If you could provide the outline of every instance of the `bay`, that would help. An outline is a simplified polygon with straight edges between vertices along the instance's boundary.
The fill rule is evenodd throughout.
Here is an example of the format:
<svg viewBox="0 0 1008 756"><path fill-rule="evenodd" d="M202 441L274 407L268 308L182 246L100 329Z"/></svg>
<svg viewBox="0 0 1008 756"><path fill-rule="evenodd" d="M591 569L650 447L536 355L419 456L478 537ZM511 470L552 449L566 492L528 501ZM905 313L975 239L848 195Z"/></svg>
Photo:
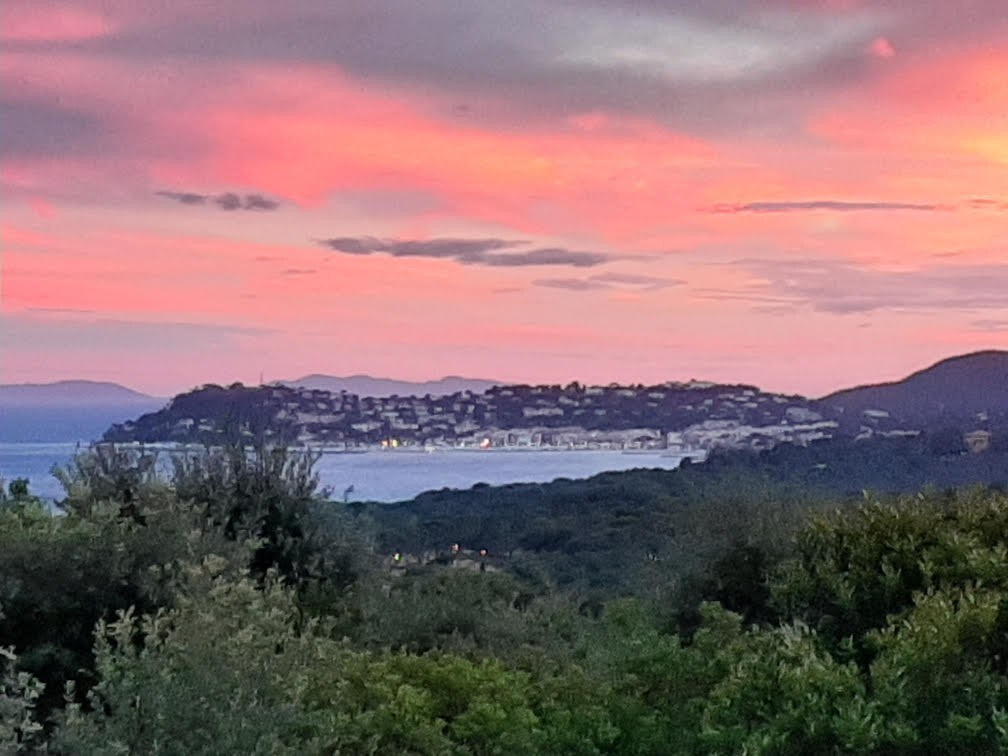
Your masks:
<svg viewBox="0 0 1008 756"><path fill-rule="evenodd" d="M628 453L606 450L464 450L449 449L430 452L406 450L378 450L355 453L324 453L316 466L322 485L331 488L333 498L342 500L391 502L411 499L425 491L445 488L466 489L480 483L495 485L520 482L548 482L558 478L585 478L603 472L642 468L675 469L684 455L669 455L661 451ZM66 464L77 450L87 446L74 443L0 443L0 475L6 482L19 477L29 478L31 492L46 499L57 500L64 495L59 483L50 474L53 465Z"/></svg>

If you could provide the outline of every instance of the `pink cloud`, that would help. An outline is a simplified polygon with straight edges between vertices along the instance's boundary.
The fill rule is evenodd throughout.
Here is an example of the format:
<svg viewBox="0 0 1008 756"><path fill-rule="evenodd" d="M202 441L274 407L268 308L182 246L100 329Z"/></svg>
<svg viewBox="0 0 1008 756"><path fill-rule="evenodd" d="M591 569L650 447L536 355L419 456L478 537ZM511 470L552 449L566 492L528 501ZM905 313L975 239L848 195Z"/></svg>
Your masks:
<svg viewBox="0 0 1008 756"><path fill-rule="evenodd" d="M17 42L80 41L108 36L115 31L116 25L103 13L65 3L47 6L39 2L24 3L17 0L8 0L3 10L3 23L0 27L0 40L8 43Z"/></svg>
<svg viewBox="0 0 1008 756"><path fill-rule="evenodd" d="M876 58L887 59L896 56L896 50L892 43L886 37L878 37L873 40L868 49L869 53Z"/></svg>
<svg viewBox="0 0 1008 756"><path fill-rule="evenodd" d="M1008 79L1003 74L1008 68L1008 49L1002 47L980 52L956 52L926 59L917 59L897 69L866 91L858 92L811 116L810 127L812 132L843 148L881 152L892 150L919 160L922 156L930 160L992 158L1000 162L1008 153L1004 148L1008 136L1000 119L1008 107ZM875 102L874 108L864 108L865 101Z"/></svg>
<svg viewBox="0 0 1008 756"><path fill-rule="evenodd" d="M12 156L5 182L23 192L64 192L76 184L90 196L99 185L121 195L130 188L180 186L209 190L247 186L313 206L342 191L421 191L440 197L446 212L537 233L563 233L575 230L591 217L611 239L624 238L677 207L689 211L688 191L717 166L718 150L711 145L643 121L609 118L598 113L559 132L542 128L503 132L442 117L420 98L373 90L335 70L309 66L207 70L182 62L156 65L148 69L125 68L114 60L67 55L45 60L27 53L5 56L2 78L25 96L54 99L98 118L106 144L89 156ZM214 89L190 86L195 77L215 80ZM600 201L610 212L598 213Z"/></svg>

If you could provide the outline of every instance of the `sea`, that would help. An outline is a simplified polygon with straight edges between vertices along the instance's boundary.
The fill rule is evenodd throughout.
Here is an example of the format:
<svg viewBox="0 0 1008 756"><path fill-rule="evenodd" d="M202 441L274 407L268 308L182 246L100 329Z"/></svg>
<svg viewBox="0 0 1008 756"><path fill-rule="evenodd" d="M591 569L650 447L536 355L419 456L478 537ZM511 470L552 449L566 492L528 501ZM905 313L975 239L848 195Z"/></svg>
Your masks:
<svg viewBox="0 0 1008 756"><path fill-rule="evenodd" d="M643 468L675 469L685 455L671 455L661 450L625 452L609 450L463 449L439 449L432 451L391 449L340 453L323 453L316 466L321 485L330 488L334 499L352 501L396 502L411 499L425 491L447 488L467 489L477 484L499 485L518 482L549 482L559 478L581 479L603 472ZM65 495L59 483L50 473L54 466L67 464L78 451L87 448L87 443L48 441L44 442L0 442L0 476L6 483L16 478L28 478L30 491L48 501L57 501Z"/></svg>

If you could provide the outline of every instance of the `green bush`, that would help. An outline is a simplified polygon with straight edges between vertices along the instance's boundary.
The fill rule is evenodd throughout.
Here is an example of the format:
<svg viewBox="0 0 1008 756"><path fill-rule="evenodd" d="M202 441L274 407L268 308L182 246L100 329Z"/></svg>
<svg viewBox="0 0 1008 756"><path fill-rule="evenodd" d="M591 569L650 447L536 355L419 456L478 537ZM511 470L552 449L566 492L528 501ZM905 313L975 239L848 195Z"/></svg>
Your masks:
<svg viewBox="0 0 1008 756"><path fill-rule="evenodd" d="M1008 591L973 588L930 591L916 595L909 615L870 636L879 654L870 671L876 697L887 720L899 724L910 736L893 744L906 753L1003 753L1008 751L1008 715L1008 677L1004 676L1008 649Z"/></svg>
<svg viewBox="0 0 1008 756"><path fill-rule="evenodd" d="M45 730L36 717L38 702L44 690L44 685L27 672L19 672L15 670L16 655L8 648L0 647L0 753L8 754L21 753L37 753L46 750Z"/></svg>
<svg viewBox="0 0 1008 756"><path fill-rule="evenodd" d="M250 579L228 579L226 561L208 557L201 566L190 568L176 608L141 617L132 610L120 611L115 621L98 623L95 666L101 679L88 694L88 705L71 705L55 738L56 750L71 754L269 754L317 752L307 712L299 705L305 671L315 662L316 651L311 634L298 632L294 627L297 614L292 594L271 579L260 585Z"/></svg>
<svg viewBox="0 0 1008 756"><path fill-rule="evenodd" d="M1008 589L1008 496L975 488L964 493L947 496L933 492L890 502L868 501L854 511L818 517L797 536L797 557L782 564L770 581L774 604L782 616L803 620L830 641L835 651L846 636L858 641L869 631L883 628L891 615L903 615L911 609L916 592L949 587L963 587L972 580ZM867 649L861 649L860 660L864 665L871 659Z"/></svg>

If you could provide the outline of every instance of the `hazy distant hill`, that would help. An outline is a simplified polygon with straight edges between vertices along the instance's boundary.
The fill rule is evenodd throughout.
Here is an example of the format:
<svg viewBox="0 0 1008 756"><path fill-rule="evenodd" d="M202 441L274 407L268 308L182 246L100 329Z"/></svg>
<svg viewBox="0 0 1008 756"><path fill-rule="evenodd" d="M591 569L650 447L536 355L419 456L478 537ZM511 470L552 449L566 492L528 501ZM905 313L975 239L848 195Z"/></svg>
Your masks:
<svg viewBox="0 0 1008 756"><path fill-rule="evenodd" d="M83 406L106 405L128 405L132 404L161 406L166 400L137 392L116 383L81 380L68 380L42 384L29 383L0 385L0 407L11 406Z"/></svg>
<svg viewBox="0 0 1008 756"><path fill-rule="evenodd" d="M89 441L98 439L110 424L161 408L167 400L137 392L116 383L73 380L44 384L0 384L0 442L28 442Z"/></svg>
<svg viewBox="0 0 1008 756"><path fill-rule="evenodd" d="M295 380L275 382L284 385L338 393L341 391L363 397L412 396L445 396L466 391L480 394L502 382L497 381L450 376L428 382L414 382L385 378L377 378L366 375L357 375L342 377L317 374L312 374Z"/></svg>
<svg viewBox="0 0 1008 756"><path fill-rule="evenodd" d="M820 400L825 406L841 410L848 419L862 416L865 411L877 410L887 412L893 417L916 424L931 425L938 423L974 419L982 412L995 417L1008 413L1008 351L989 350L945 359L900 381L852 388L834 393Z"/></svg>

